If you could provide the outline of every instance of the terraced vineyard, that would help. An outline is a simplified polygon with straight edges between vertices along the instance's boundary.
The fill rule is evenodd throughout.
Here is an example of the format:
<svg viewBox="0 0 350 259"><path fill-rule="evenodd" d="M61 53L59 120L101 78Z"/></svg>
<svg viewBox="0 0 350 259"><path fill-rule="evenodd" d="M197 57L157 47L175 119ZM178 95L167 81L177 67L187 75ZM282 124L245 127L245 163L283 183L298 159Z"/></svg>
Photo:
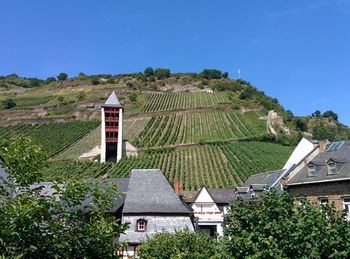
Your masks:
<svg viewBox="0 0 350 259"><path fill-rule="evenodd" d="M143 154L136 157L128 157L123 159L116 165L87 162L62 162L61 166L51 167L44 172L46 180L52 180L60 176L71 176L71 172L77 172L75 175L79 177L95 177L104 175L108 172L108 177L128 177L132 169L137 168L160 168L164 173L171 183L175 178L180 180L182 190L195 190L204 185L211 188L230 187L241 185L244 180L252 174L271 170L276 170L281 168L287 160L294 148L269 143L255 142L239 142L234 144L222 143L206 145L200 145L188 148L168 149L164 149ZM75 171L74 167L78 167L77 171Z"/></svg>
<svg viewBox="0 0 350 259"><path fill-rule="evenodd" d="M8 138L15 135L19 135L19 134L32 137L38 144L42 146L48 157L50 157L60 152L70 145L78 140L95 128L100 125L100 121L71 121L73 122L60 123L38 124L26 124L11 126L0 127L0 138Z"/></svg>
<svg viewBox="0 0 350 259"><path fill-rule="evenodd" d="M139 147L169 146L190 143L198 143L206 141L231 140L266 134L266 121L259 120L257 114L253 112L253 114L242 114L235 112L214 112L212 113L188 113L172 115L156 116L152 117L144 129L139 136L134 142L135 145ZM251 117L255 117L254 123L252 122ZM246 116L248 120L245 119Z"/></svg>
<svg viewBox="0 0 350 259"><path fill-rule="evenodd" d="M124 120L124 125L123 130L124 138L129 141L133 141L134 139L138 138L140 134L141 134L148 123L151 119L151 117L147 117L143 118L139 118L131 119Z"/></svg>
<svg viewBox="0 0 350 259"><path fill-rule="evenodd" d="M143 112L158 111L164 110L187 109L200 108L209 107L213 107L220 103L225 103L230 102L229 97L228 99L228 94L224 93L217 92L215 93L153 93L149 98L145 104L142 109Z"/></svg>

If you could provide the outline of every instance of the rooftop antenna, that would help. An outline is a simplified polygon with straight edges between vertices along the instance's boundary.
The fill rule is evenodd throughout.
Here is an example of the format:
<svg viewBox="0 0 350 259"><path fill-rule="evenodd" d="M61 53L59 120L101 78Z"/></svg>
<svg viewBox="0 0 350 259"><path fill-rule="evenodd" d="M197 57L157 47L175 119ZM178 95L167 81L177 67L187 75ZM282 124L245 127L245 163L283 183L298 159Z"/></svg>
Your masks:
<svg viewBox="0 0 350 259"><path fill-rule="evenodd" d="M241 79L241 72L239 68L237 71L238 75L238 79Z"/></svg>

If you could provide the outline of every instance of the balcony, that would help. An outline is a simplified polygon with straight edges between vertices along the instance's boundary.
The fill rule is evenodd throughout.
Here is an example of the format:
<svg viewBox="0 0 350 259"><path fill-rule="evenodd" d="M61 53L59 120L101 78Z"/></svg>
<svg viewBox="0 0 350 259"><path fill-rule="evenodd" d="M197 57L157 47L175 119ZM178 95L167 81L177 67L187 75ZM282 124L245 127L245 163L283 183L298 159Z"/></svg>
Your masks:
<svg viewBox="0 0 350 259"><path fill-rule="evenodd" d="M119 122L119 118L117 117L105 117L105 122Z"/></svg>
<svg viewBox="0 0 350 259"><path fill-rule="evenodd" d="M118 126L106 126L105 129L105 131L114 132L118 131Z"/></svg>
<svg viewBox="0 0 350 259"><path fill-rule="evenodd" d="M117 143L118 141L118 139L116 138L110 138L106 137L106 143Z"/></svg>

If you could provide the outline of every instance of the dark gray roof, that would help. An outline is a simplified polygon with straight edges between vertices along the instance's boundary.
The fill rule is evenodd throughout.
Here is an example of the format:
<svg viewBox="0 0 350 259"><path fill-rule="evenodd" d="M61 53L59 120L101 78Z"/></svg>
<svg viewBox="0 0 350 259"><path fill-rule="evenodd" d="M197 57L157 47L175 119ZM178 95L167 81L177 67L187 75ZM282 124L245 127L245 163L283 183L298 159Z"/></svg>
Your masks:
<svg viewBox="0 0 350 259"><path fill-rule="evenodd" d="M346 180L350 179L350 141L344 141L338 150L332 151L327 151L331 144L329 144L325 152L320 153L313 158L309 163L316 165L317 171L317 175L313 176L310 176L308 166L307 164L288 181L287 185L307 184L325 182ZM327 161L332 161L336 163L338 170L336 174L329 174Z"/></svg>
<svg viewBox="0 0 350 259"><path fill-rule="evenodd" d="M114 91L113 91L105 103L105 104L102 105L102 107L115 107L122 108L122 106L119 101Z"/></svg>
<svg viewBox="0 0 350 259"><path fill-rule="evenodd" d="M284 171L285 170L276 170L278 171L274 171L256 174L252 175L245 181L244 186L248 187L252 185L257 184L268 186L270 187L281 175Z"/></svg>
<svg viewBox="0 0 350 259"><path fill-rule="evenodd" d="M234 200L235 193L235 189L230 188L226 188L224 189L208 189L209 194L210 194L216 203L226 203L228 204L232 202L232 200Z"/></svg>
<svg viewBox="0 0 350 259"><path fill-rule="evenodd" d="M127 193L123 210L123 214L131 214L135 213L140 214L189 214L191 213L190 209L183 203L161 171L158 169L134 169L132 170Z"/></svg>
<svg viewBox="0 0 350 259"><path fill-rule="evenodd" d="M118 190L123 193L126 193L128 189L129 182L129 178L106 178L100 181L102 182L111 181L115 182L118 186Z"/></svg>
<svg viewBox="0 0 350 259"><path fill-rule="evenodd" d="M9 197L13 197L14 193L13 188L13 182L6 169L5 166L3 158L0 155L0 180L1 190L9 195Z"/></svg>

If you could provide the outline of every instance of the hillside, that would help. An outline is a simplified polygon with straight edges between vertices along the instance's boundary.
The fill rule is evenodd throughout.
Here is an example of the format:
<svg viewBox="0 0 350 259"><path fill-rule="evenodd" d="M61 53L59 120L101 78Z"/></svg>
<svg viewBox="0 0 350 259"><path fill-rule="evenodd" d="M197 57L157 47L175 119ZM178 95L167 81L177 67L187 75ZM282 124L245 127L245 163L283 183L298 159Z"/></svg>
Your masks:
<svg viewBox="0 0 350 259"><path fill-rule="evenodd" d="M240 185L249 175L264 171L280 169L286 161L301 136L300 120L310 133L318 131L324 135L320 126L333 129L333 138L349 138L349 128L331 118L313 117L296 118L279 104L277 100L267 96L246 81L227 79L223 72L218 75L217 70L208 70L207 73L170 74L164 70L159 75L143 73L123 75L103 75L87 76L81 73L78 77L57 81L53 78L42 80L23 78L13 75L0 78L0 89L2 106L0 113L0 137L9 137L16 134L24 134L32 137L41 145L51 159L48 168L43 169L45 180L51 180L60 177L126 177L132 168L161 168L170 181L179 179L183 190L194 190L204 184L209 187L230 187ZM78 161L82 154L97 148L100 143L100 106L107 98L112 91L116 92L125 109L124 128L124 139L139 149L139 156L125 158L117 164L103 164L87 161ZM270 110L274 110L278 113L271 116Z"/></svg>

